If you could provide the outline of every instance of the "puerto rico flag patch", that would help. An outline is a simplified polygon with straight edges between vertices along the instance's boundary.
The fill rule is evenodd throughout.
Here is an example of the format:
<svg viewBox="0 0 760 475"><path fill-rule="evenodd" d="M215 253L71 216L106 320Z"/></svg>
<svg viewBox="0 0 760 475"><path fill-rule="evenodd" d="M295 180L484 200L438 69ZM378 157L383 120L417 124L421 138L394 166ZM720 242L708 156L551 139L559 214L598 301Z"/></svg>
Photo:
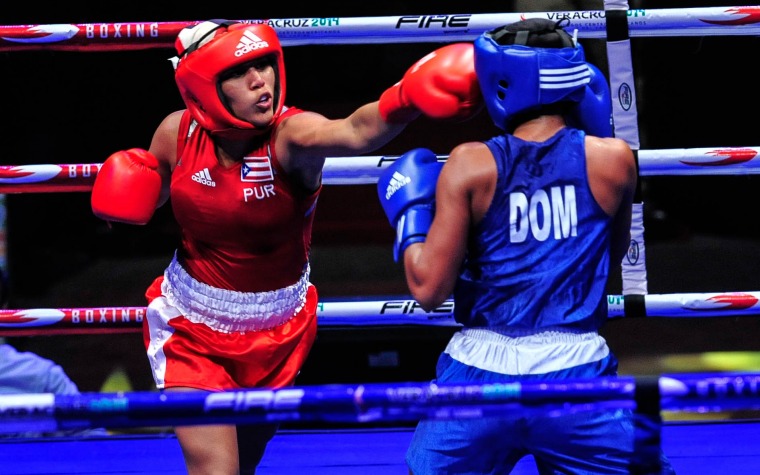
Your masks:
<svg viewBox="0 0 760 475"><path fill-rule="evenodd" d="M241 169L241 182L260 182L271 181L274 179L273 172L269 156L263 156L261 157L244 157Z"/></svg>

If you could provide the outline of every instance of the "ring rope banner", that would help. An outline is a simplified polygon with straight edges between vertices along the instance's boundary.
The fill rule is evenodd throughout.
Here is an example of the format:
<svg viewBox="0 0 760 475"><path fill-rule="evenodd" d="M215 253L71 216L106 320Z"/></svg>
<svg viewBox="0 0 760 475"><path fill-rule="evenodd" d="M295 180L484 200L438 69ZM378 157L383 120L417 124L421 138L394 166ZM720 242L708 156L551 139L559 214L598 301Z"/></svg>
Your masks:
<svg viewBox="0 0 760 475"><path fill-rule="evenodd" d="M712 175L743 175L760 174L760 147L754 146L745 147L720 147L677 149L643 150L638 151L639 176L689 176ZM82 164L54 164L4 165L0 166L0 194L18 193L89 192L102 163L84 163ZM399 156L356 156L354 157L327 157L324 169L324 183L330 185L354 185L375 184L383 170ZM447 156L438 155L439 162L446 160Z"/></svg>
<svg viewBox="0 0 760 475"><path fill-rule="evenodd" d="M605 10L577 11L505 13L404 15L399 16L294 18L280 19L242 19L238 21L253 23L266 23L275 28L283 46L310 45L472 41L485 31L526 18L546 18L556 21L562 18L570 19L569 30L577 29L580 38L606 38ZM105 51L119 51L154 48L172 48L180 29L200 23L200 21L155 22L110 22L71 24L0 25L0 51L37 50L63 50L88 52ZM631 37L714 36L726 35L751 36L760 34L760 6L731 6L666 9L634 9L626 12Z"/></svg>
<svg viewBox="0 0 760 475"><path fill-rule="evenodd" d="M139 332L147 311L146 307L118 307L0 309L0 336L21 336L98 333ZM684 317L688 318L750 316L756 316L760 311L760 291L752 292L698 293L630 295L608 295L608 319L651 317L674 318ZM450 298L436 308L426 312L411 296L381 300L347 301L319 301L317 313L318 323L321 327L342 326L422 325L426 326L459 327L454 318L454 301Z"/></svg>
<svg viewBox="0 0 760 475"><path fill-rule="evenodd" d="M494 383L489 384L381 383L346 385L338 384L267 389L239 390L209 393L201 391L181 392L85 393L77 395L57 395L49 393L0 395L0 433L67 430L103 427L110 428L231 423L259 423L292 421L391 422L427 419L456 419L515 414L536 410L545 415L557 415L575 411L618 408L636 409L641 403L638 384L656 385L660 409L704 412L760 408L760 373L706 373L704 374L664 375L657 378L617 377L555 381Z"/></svg>
<svg viewBox="0 0 760 475"><path fill-rule="evenodd" d="M614 131L614 136L626 141L633 151L638 165L638 152L640 147L638 124L636 86L633 71L628 19L630 11L626 0L605 0L607 39L606 45L607 51ZM629 248L622 262L622 294L648 294L648 287L646 265L646 253L644 225L644 206L641 194L641 181L639 180L633 197Z"/></svg>

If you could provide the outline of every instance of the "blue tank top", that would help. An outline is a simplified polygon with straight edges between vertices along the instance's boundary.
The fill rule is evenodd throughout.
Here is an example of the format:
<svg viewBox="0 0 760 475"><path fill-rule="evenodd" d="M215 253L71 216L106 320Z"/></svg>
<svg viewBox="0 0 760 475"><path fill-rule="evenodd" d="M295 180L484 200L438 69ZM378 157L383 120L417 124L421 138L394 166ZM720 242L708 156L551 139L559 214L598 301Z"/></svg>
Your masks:
<svg viewBox="0 0 760 475"><path fill-rule="evenodd" d="M584 132L576 129L565 128L543 143L527 142L510 135L497 136L485 142L495 158L498 174L496 189L491 205L471 236L465 261L454 290L455 320L468 327L510 326L510 328L530 330L551 327L561 327L577 331L593 331L598 329L607 318L606 286L609 272L611 219L597 203L590 190L587 177Z"/></svg>

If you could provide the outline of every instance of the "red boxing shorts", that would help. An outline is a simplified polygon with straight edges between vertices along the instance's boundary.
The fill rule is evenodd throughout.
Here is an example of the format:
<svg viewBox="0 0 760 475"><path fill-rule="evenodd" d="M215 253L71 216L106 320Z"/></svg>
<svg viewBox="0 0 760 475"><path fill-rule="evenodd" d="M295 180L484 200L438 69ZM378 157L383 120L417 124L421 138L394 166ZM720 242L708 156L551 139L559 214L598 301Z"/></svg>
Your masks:
<svg viewBox="0 0 760 475"><path fill-rule="evenodd" d="M318 298L316 288L308 282L308 272L296 285L273 292L245 293L213 288L191 279L174 260L164 276L158 277L146 291L149 306L143 325L143 337L156 384L159 389L183 387L214 391L232 390L259 387L278 388L292 385L316 338ZM230 312L230 318L221 315L221 310ZM187 289L182 288L183 282L191 284ZM215 307L216 302L224 307Z"/></svg>

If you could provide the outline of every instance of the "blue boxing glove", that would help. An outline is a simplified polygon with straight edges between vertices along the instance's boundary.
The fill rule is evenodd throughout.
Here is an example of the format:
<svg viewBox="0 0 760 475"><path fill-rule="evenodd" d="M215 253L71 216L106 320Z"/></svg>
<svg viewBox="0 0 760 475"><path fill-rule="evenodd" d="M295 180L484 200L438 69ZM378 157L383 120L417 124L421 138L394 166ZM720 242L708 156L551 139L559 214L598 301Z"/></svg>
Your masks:
<svg viewBox="0 0 760 475"><path fill-rule="evenodd" d="M443 165L437 161L437 156L430 150L423 148L416 148L402 155L383 172L377 181L378 197L390 224L396 228L396 240L394 246L394 260L398 262L406 248L411 244L424 241L426 237L433 220L436 184Z"/></svg>
<svg viewBox="0 0 760 475"><path fill-rule="evenodd" d="M586 87L584 95L571 114L566 117L568 124L572 127L584 130L587 134L599 137L613 137L611 96L608 83L602 72L589 62L587 65L591 73L590 82Z"/></svg>

